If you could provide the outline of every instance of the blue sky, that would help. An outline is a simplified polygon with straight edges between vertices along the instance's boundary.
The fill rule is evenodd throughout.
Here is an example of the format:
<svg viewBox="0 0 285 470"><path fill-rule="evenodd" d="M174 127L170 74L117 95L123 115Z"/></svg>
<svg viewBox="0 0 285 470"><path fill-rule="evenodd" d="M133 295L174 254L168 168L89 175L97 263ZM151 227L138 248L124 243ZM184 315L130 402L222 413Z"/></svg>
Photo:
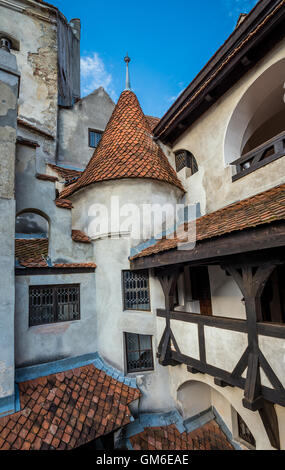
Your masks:
<svg viewBox="0 0 285 470"><path fill-rule="evenodd" d="M116 102L124 87L125 79L125 66L123 59L127 51L131 59L130 67L132 88L138 96L145 114L161 117L167 110L181 92L190 82L230 34L234 28L240 13L247 12L256 4L258 0L122 0L113 0L103 1L85 0L81 2L74 0L53 0L55 4L69 20L73 18L80 18L82 23L81 64L82 96L87 94L100 86L104 87Z"/></svg>

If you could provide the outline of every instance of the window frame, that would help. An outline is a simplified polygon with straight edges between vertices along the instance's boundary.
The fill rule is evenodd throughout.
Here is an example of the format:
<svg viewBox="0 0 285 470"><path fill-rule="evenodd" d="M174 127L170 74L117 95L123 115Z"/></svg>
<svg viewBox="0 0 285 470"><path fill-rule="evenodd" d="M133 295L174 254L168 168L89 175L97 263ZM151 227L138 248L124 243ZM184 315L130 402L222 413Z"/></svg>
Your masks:
<svg viewBox="0 0 285 470"><path fill-rule="evenodd" d="M155 361L154 363L153 335L136 333L128 332L124 332L125 353L126 369L127 373L129 374L141 372L149 372L154 371ZM138 352L140 353L150 351L151 353L152 363L152 367L148 368L140 368L129 370L129 364L128 353L131 352ZM128 340L127 336L129 335L136 335L138 338L139 349L137 350L132 350L130 351L128 347ZM150 338L150 341L151 349L141 349L140 346L140 336L146 336Z"/></svg>
<svg viewBox="0 0 285 470"><path fill-rule="evenodd" d="M36 327L36 326L53 325L60 323L69 323L75 321L81 321L81 285L78 283L75 284L64 284L30 285L29 288L29 328ZM31 289L53 289L53 302L52 307L54 315L57 319L56 321L46 323L42 323L32 324L31 319L32 312L31 295ZM70 320L58 320L57 298L56 293L59 288L78 288L78 305L79 309L78 314L78 318Z"/></svg>
<svg viewBox="0 0 285 470"><path fill-rule="evenodd" d="M122 270L121 280L122 284L122 292L123 312L128 311L151 312L151 301L150 286L149 271L148 269L144 269L136 270L135 271L124 269L126 270ZM147 309L142 309L138 307L136 308L127 308L126 304L125 293L124 274L124 273L128 272L136 273L141 272L147 272L147 285L149 300L149 308Z"/></svg>
<svg viewBox="0 0 285 470"><path fill-rule="evenodd" d="M97 148L102 138L103 131L102 131L98 129L96 129L88 128L88 143L89 147L95 149ZM90 136L91 132L96 133L101 135L101 138L97 145L97 146L93 146L91 145L91 141Z"/></svg>
<svg viewBox="0 0 285 470"><path fill-rule="evenodd" d="M197 161L193 154L189 151L185 149L181 149L175 152L175 164L176 172L178 173L184 169L184 168L192 170L191 171L191 176L192 176L199 171L199 169ZM184 165L180 168L178 170L178 164L177 159L179 155L180 155L183 154L184 158Z"/></svg>

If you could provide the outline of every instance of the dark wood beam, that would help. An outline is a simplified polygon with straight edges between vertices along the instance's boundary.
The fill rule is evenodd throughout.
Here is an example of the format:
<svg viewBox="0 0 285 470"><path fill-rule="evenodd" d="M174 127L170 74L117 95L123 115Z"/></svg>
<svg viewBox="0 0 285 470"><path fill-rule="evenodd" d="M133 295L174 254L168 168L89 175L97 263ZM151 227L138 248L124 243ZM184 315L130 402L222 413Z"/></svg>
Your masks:
<svg viewBox="0 0 285 470"><path fill-rule="evenodd" d="M264 399L262 407L258 410L263 423L265 429L271 444L273 448L280 450L280 441L278 421L275 408L273 404L265 400Z"/></svg>
<svg viewBox="0 0 285 470"><path fill-rule="evenodd" d="M231 257L243 254L249 254L254 257L258 257L259 253L265 256L272 257L270 250L278 248L279 254L284 260L284 249L280 250L281 247L285 248L285 221L280 221L271 224L267 224L253 228L235 232L218 237L198 242L192 250L181 250L173 249L145 257L141 257L131 260L131 269L135 270L139 269L156 268L176 265L189 264L194 266L202 263L213 264L222 264L227 262L227 257Z"/></svg>

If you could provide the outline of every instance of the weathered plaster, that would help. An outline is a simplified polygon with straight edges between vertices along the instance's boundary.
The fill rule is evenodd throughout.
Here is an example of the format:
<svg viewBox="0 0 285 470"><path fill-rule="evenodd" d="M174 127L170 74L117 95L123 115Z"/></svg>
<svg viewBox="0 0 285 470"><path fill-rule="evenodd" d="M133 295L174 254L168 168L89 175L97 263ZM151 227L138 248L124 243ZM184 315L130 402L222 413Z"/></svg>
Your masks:
<svg viewBox="0 0 285 470"><path fill-rule="evenodd" d="M81 169L85 167L94 153L94 148L89 147L89 137L88 130L92 129L104 131L115 105L104 89L100 87L92 93L78 101L72 109L68 109L60 108L59 113L59 146L58 153L59 163L68 164L72 165Z"/></svg>
<svg viewBox="0 0 285 470"><path fill-rule="evenodd" d="M202 214L211 212L234 202L248 197L284 182L285 166L285 159L282 158L232 183L233 168L225 165L225 159L224 154L226 133L232 115L241 98L258 77L272 65L285 57L285 40L282 40L250 71L240 80L214 105L183 134L175 143L172 150L186 149L193 153L199 166L199 172L186 179L185 186L188 191L186 199L189 204L200 201ZM240 132L243 132L241 124Z"/></svg>

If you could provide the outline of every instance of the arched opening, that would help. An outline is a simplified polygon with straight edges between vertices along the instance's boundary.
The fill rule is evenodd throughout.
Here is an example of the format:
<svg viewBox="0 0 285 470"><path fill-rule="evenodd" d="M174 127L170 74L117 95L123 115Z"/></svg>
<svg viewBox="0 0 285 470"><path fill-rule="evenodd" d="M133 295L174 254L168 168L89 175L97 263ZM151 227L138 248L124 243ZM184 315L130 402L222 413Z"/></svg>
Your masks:
<svg viewBox="0 0 285 470"><path fill-rule="evenodd" d="M186 429L190 429L198 425L209 422L215 421L226 435L231 442L237 442L248 448L253 449L257 445L253 434L254 430L253 421L247 424L246 410L242 417L233 407L226 397L215 389L206 383L194 380L190 380L183 383L177 390L177 400Z"/></svg>
<svg viewBox="0 0 285 470"><path fill-rule="evenodd" d="M16 262L25 267L36 266L46 266L48 257L49 247L49 221L46 215L37 210L29 209L18 214L16 218L15 231L15 254Z"/></svg>
<svg viewBox="0 0 285 470"><path fill-rule="evenodd" d="M262 74L258 77L245 93L237 105L231 117L225 137L224 156L226 165L234 163L239 165L238 172L243 170L256 169L285 154L284 146L285 138L285 114L284 91L284 79L285 59L282 59L271 66Z"/></svg>
<svg viewBox="0 0 285 470"><path fill-rule="evenodd" d="M185 168L189 169L188 172L189 172L188 176L191 176L197 172L198 172L198 165L196 160L193 154L190 152L186 150L179 150L175 153L175 157L176 171L178 172Z"/></svg>

